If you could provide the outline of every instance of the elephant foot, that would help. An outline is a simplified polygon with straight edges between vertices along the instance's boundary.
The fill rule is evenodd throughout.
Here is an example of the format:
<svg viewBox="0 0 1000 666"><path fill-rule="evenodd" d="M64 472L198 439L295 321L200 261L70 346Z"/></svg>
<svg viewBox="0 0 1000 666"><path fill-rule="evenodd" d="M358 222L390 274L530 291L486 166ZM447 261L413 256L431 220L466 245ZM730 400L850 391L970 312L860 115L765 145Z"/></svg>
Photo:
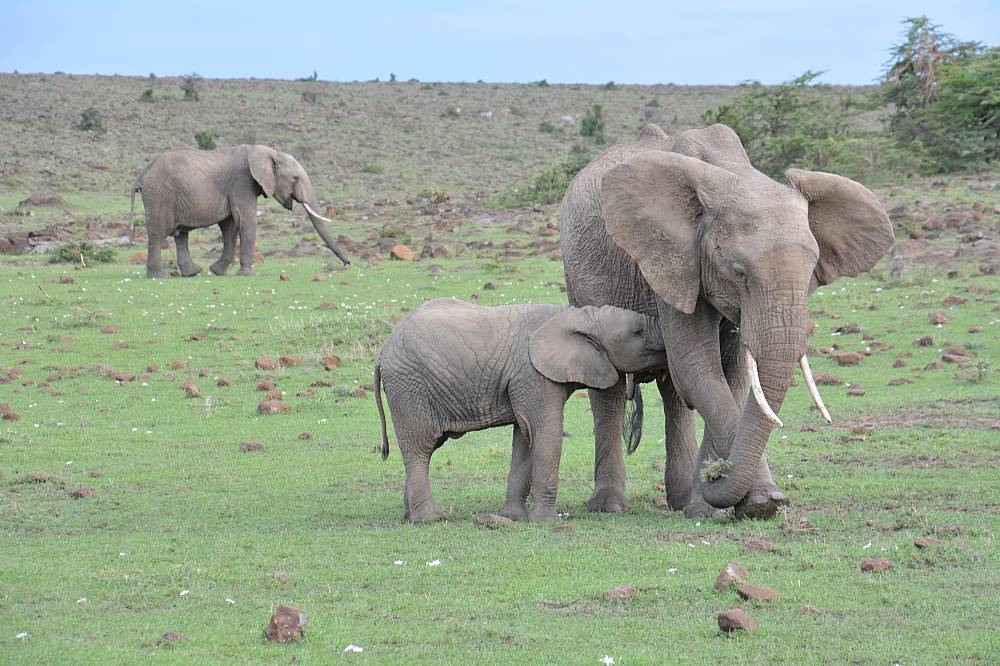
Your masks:
<svg viewBox="0 0 1000 666"><path fill-rule="evenodd" d="M238 275L243 276L254 276L257 274L252 267L241 267L238 272Z"/></svg>
<svg viewBox="0 0 1000 666"><path fill-rule="evenodd" d="M528 519L533 522L539 522L554 521L559 519L558 513L554 507L540 507L536 505L532 509L528 515Z"/></svg>
<svg viewBox="0 0 1000 666"><path fill-rule="evenodd" d="M523 520L528 518L528 512L523 502L519 504L507 504L497 513L501 516L517 521Z"/></svg>
<svg viewBox="0 0 1000 666"><path fill-rule="evenodd" d="M615 488L607 487L595 488L594 492L587 502L587 511L594 512L621 513L628 509L629 505L622 491Z"/></svg>
<svg viewBox="0 0 1000 666"><path fill-rule="evenodd" d="M790 504L789 498L775 485L771 483L764 487L752 489L734 508L735 516L738 519L748 518L753 519L766 519L775 516L781 508Z"/></svg>
<svg viewBox="0 0 1000 666"><path fill-rule="evenodd" d="M723 520L728 519L732 516L732 510L714 507L703 499L699 498L691 501L684 508L684 514L686 518L713 519Z"/></svg>
<svg viewBox="0 0 1000 666"><path fill-rule="evenodd" d="M216 261L211 265L209 269L214 275L221 276L225 275L227 271L229 264L221 261Z"/></svg>
<svg viewBox="0 0 1000 666"><path fill-rule="evenodd" d="M197 275L203 271L202 267L193 263L188 266L180 268L181 276L186 277L192 277Z"/></svg>
<svg viewBox="0 0 1000 666"><path fill-rule="evenodd" d="M412 523L430 523L439 519L443 515L443 511L435 502L430 501L408 512L403 518Z"/></svg>

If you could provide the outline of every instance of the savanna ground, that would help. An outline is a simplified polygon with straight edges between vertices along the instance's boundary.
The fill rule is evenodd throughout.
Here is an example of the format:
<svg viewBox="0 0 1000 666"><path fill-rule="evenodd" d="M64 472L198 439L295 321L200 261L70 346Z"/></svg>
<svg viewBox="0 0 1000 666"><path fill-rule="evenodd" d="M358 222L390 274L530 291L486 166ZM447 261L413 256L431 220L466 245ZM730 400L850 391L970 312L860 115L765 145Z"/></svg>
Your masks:
<svg viewBox="0 0 1000 666"><path fill-rule="evenodd" d="M1000 651L995 625L1000 511L1000 380L998 376L1000 196L997 173L874 184L897 226L898 247L871 274L821 289L811 297L813 370L831 375L823 391L835 424L822 424L801 385L790 392L768 450L773 471L794 502L784 515L764 522L697 522L659 507L664 425L658 401L647 387L646 441L627 461L629 511L621 515L588 514L583 507L592 485L592 423L584 393L568 401L559 501L568 529L530 523L493 531L471 523L501 506L510 451L510 429L494 429L449 442L432 459L432 484L448 519L422 528L401 523L403 469L397 449L382 463L371 383L372 358L395 320L427 298L451 295L484 303L564 302L555 205L504 211L491 203L567 153L584 109L602 102L612 140L628 140L646 120L672 131L697 124L701 112L736 93L730 88L552 86L244 81L203 81L200 102L183 102L174 79L0 75L0 239L18 252L0 258L0 400L18 420L0 420L0 661L10 663L382 662L600 663L607 654L618 663L993 663ZM302 216L262 200L259 276L147 280L133 248L115 244L127 226L128 186L150 157L169 147L192 146L201 129L218 134L220 146L254 140L288 150L302 159L355 262L339 269ZM711 587L720 569L733 558L748 566L751 582L779 590L780 601L756 604ZM263 627L280 602L309 613L304 640L282 646L262 640ZM107 243L113 262L49 264L46 248L81 240ZM755 633L728 640L717 631L716 613L743 606L761 625ZM291 411L257 415L261 382L273 382ZM86 107L98 108L108 132L100 136L72 128ZM197 260L218 253L216 231L191 235ZM17 206L19 200L52 189L65 201L56 207ZM424 257L415 262L389 261L386 250L401 241ZM890 571L861 573L863 557L890 558ZM264 371L254 361L284 355L301 363ZM774 552L747 551L748 537L773 542ZM604 593L620 586L635 588L632 598L610 599ZM858 365L838 365L835 355L860 351ZM320 361L333 354L342 364L327 372ZM146 88L154 88L154 103L137 101ZM918 550L918 536L940 540Z"/></svg>

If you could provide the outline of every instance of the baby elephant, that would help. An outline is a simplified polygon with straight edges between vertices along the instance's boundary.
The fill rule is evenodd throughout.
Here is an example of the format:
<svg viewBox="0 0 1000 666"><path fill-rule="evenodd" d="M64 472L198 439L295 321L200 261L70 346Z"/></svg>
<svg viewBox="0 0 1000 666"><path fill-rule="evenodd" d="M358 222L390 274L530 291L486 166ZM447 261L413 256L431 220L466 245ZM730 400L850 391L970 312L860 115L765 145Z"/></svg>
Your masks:
<svg viewBox="0 0 1000 666"><path fill-rule="evenodd" d="M401 320L384 344L374 367L376 401L381 422L383 460L388 456L389 446L380 389L384 387L405 467L404 518L412 522L432 521L442 513L431 494L428 471L431 454L449 438L459 438L467 432L513 424L513 449L506 503L500 513L512 519L551 520L557 518L555 505L563 430L563 406L574 390L583 387L605 389L618 384L623 373L642 372L667 365L658 319L611 306L574 308L546 305L479 306L452 299L435 299L424 304ZM524 503L530 492L534 502L529 514Z"/></svg>

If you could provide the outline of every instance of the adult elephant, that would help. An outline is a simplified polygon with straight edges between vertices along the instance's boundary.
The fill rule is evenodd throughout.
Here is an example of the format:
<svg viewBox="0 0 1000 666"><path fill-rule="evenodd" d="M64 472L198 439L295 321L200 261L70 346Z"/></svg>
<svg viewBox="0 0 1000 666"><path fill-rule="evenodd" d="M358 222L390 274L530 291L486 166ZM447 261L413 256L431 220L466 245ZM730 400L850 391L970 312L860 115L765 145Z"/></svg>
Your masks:
<svg viewBox="0 0 1000 666"><path fill-rule="evenodd" d="M574 306L609 304L660 317L670 370L656 379L666 415L666 482L669 506L691 516L714 516L733 506L737 516L768 517L789 501L774 482L763 453L797 364L801 365L815 401L821 404L805 359L806 297L819 286L869 270L894 242L889 217L875 196L860 184L834 174L794 169L786 171L787 185L775 181L753 168L737 135L724 124L684 131L670 137L655 125L647 125L635 142L613 146L579 173L566 191L561 210L561 244L569 301ZM596 438L595 488L587 507L592 511L621 511L627 507L624 495L625 474L620 442L625 389L622 383L603 391L590 391ZM700 452L696 445L692 408L704 418L705 430ZM701 479L706 462L710 463L707 480Z"/></svg>
<svg viewBox="0 0 1000 666"><path fill-rule="evenodd" d="M134 216L135 193L140 191L145 211L148 242L147 277L166 277L160 251L163 240L169 236L175 237L177 262L182 276L195 276L202 270L191 258L188 246L188 232L194 229L218 224L222 232L223 248L221 257L209 268L215 275L223 275L236 256L238 235L239 241L240 275L252 275L257 223L256 204L258 196L272 197L290 211L297 200L305 209L314 227L325 243L345 265L349 264L323 223L332 221L317 214L318 205L311 182L305 170L292 156L261 145L243 145L236 147L209 151L193 150L170 151L157 156L138 177L131 194L131 212Z"/></svg>

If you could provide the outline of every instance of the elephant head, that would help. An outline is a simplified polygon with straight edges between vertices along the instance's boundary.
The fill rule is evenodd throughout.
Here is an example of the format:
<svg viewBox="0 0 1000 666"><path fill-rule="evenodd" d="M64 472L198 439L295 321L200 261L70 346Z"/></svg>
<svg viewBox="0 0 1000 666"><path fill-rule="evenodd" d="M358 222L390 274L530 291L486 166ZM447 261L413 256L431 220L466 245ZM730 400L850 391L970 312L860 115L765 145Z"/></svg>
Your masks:
<svg viewBox="0 0 1000 666"><path fill-rule="evenodd" d="M720 167L684 154L654 150L641 152L603 174L601 196L606 229L613 241L634 259L647 283L658 294L661 323L666 333L671 378L688 406L696 408L721 437L715 453L730 462L728 474L703 486L704 499L716 507L734 506L748 493L772 428L781 423L776 414L792 381L796 363L800 363L809 385L812 378L805 360L806 297L819 286L869 270L893 243L893 231L886 212L873 194L858 183L834 174L793 169L785 173L789 184L780 184L752 168L741 147L733 160ZM726 383L718 333L722 317L739 327L738 367L748 374L753 391L742 408ZM730 129L728 139L738 141Z"/></svg>
<svg viewBox="0 0 1000 666"><path fill-rule="evenodd" d="M661 330L655 318L612 306L568 308L549 320L530 335L528 349L532 365L543 375L552 381L576 384L599 389L605 389L618 383L621 373L641 372L666 365L667 360Z"/></svg>
<svg viewBox="0 0 1000 666"><path fill-rule="evenodd" d="M288 210L292 210L294 200L302 205L314 227L329 249L346 265L350 263L337 246L325 224L332 221L316 213L319 207L312 184L307 173L295 158L266 146L256 145L251 147L247 157L250 174L266 197L272 197Z"/></svg>

